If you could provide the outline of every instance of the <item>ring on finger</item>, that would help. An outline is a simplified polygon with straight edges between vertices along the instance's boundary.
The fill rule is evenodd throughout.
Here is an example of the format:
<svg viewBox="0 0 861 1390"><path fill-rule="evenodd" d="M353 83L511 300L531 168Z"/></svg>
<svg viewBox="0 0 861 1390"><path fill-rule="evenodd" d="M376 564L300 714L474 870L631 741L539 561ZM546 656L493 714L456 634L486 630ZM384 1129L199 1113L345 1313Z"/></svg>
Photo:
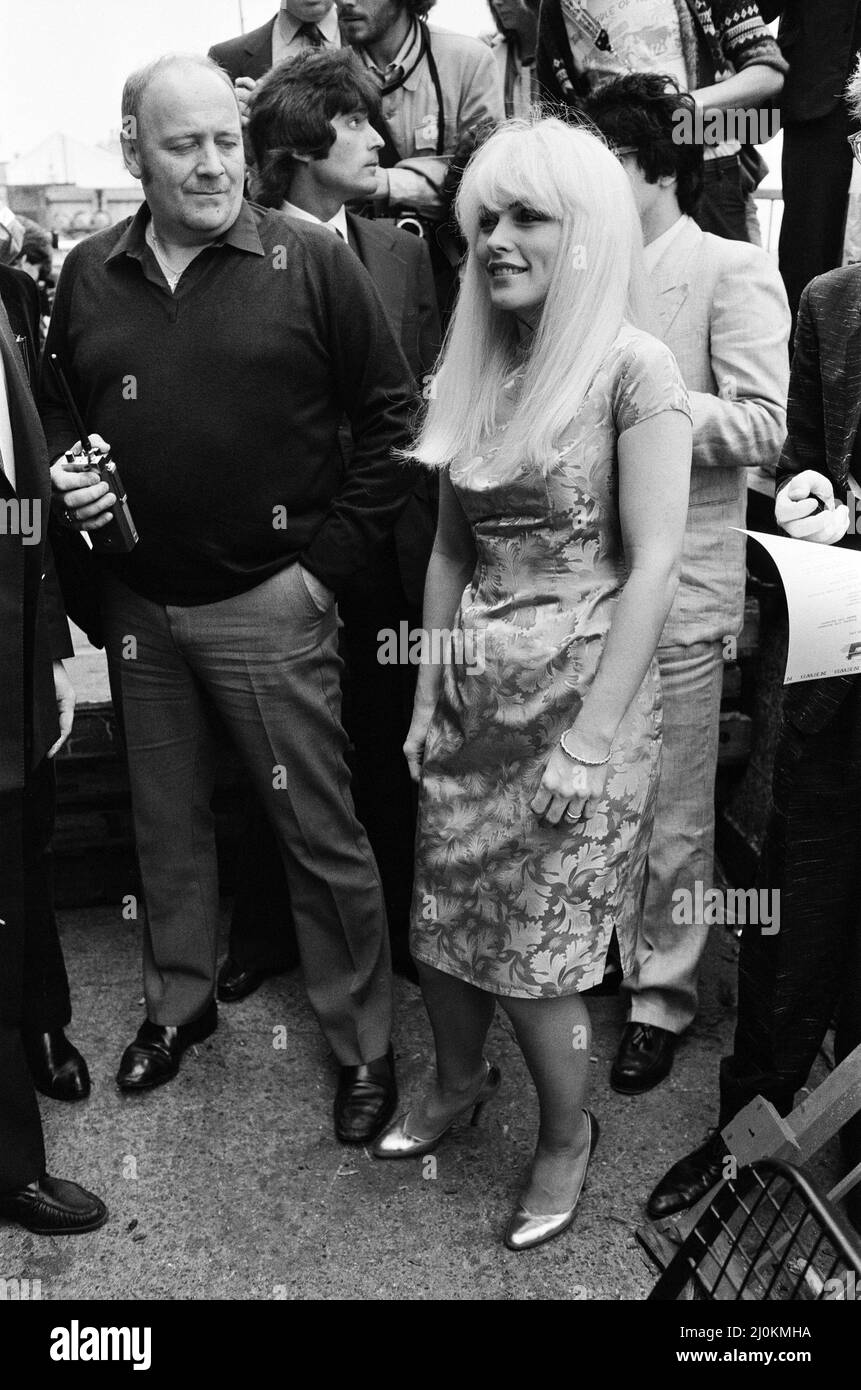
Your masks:
<svg viewBox="0 0 861 1390"><path fill-rule="evenodd" d="M572 815L572 814L569 808L564 814L564 819L570 822L577 822L581 817L580 811Z"/></svg>

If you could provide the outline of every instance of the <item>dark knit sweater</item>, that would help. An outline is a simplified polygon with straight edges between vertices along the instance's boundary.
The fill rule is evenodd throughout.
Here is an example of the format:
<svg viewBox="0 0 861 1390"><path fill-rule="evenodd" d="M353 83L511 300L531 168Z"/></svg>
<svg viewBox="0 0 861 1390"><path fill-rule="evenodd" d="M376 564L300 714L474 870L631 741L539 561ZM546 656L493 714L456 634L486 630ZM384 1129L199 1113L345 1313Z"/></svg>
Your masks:
<svg viewBox="0 0 861 1390"><path fill-rule="evenodd" d="M156 602L185 606L217 601L244 592L297 559L336 593L366 564L369 551L390 530L416 478L391 455L408 437L411 377L371 280L355 255L331 232L246 203L225 238L196 257L171 295L144 237L149 211L145 204L134 217L83 242L70 253L60 277L46 351L59 353L87 427L110 442L141 540L132 555L104 561L135 591ZM77 438L48 371L42 373L42 415L52 461ZM337 434L345 412L352 424L356 447L346 469Z"/></svg>

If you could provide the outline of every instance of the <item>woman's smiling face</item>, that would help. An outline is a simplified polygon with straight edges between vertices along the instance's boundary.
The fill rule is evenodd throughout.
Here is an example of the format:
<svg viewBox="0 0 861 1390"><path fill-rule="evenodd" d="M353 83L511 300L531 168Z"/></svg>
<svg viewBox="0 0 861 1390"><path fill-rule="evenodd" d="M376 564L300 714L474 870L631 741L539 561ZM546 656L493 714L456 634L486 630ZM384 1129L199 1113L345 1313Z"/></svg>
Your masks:
<svg viewBox="0 0 861 1390"><path fill-rule="evenodd" d="M550 288L557 263L563 228L558 220L519 203L514 203L500 211L481 209L475 253L488 279L491 299L495 306L515 314L533 328L537 326Z"/></svg>

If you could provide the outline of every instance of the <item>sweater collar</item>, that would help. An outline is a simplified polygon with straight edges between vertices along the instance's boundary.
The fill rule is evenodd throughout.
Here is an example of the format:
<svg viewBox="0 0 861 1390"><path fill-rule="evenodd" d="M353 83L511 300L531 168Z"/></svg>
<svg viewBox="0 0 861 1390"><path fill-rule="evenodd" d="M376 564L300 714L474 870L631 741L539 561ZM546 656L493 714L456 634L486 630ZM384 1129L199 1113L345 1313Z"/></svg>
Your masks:
<svg viewBox="0 0 861 1390"><path fill-rule="evenodd" d="M229 229L217 240L207 244L211 246L230 246L242 251L261 256L266 254L261 242L253 209L243 198L238 216ZM106 265L124 254L140 261L147 249L145 238L146 227L150 219L150 209L145 201L138 209L127 228L105 259Z"/></svg>

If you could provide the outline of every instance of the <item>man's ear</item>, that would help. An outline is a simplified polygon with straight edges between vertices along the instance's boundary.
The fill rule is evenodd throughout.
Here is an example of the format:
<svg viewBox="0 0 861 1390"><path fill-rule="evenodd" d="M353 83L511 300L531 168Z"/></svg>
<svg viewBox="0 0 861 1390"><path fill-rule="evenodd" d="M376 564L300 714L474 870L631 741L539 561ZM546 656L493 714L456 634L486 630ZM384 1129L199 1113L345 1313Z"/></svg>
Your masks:
<svg viewBox="0 0 861 1390"><path fill-rule="evenodd" d="M139 153L139 147L136 117L129 115L124 117L120 136L122 154L125 166L135 179L142 179L142 164Z"/></svg>
<svg viewBox="0 0 861 1390"><path fill-rule="evenodd" d="M309 154L291 148L288 151L292 159L299 163L309 165L312 161L313 157Z"/></svg>

